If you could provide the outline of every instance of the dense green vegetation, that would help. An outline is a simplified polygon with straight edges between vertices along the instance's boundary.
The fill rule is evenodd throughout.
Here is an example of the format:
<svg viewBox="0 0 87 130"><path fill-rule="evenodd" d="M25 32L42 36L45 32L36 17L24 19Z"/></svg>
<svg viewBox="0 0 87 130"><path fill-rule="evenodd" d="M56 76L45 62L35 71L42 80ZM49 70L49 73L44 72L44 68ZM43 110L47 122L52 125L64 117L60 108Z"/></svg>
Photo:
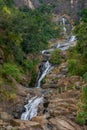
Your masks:
<svg viewBox="0 0 87 130"><path fill-rule="evenodd" d="M38 8L40 9L33 10L33 11L26 8L19 10L14 7L13 8L9 8L7 5L7 1L5 6L2 7L2 10L0 10L0 45L4 48L6 56L5 55L5 60L9 61L9 54L12 54L14 57L13 61L14 60L19 63L23 64L24 60L24 53L38 53L41 49L46 48L47 45L49 40L54 37L58 37L59 32L58 28L55 28L56 25L55 24L51 22L51 16L49 11L49 13L45 12L43 14L43 7Z"/></svg>
<svg viewBox="0 0 87 130"><path fill-rule="evenodd" d="M8 8L8 6L3 6L3 10L0 11L0 15L1 17L0 21L1 35L1 39L0 39L2 44L7 45L7 46L14 56L17 62L23 62L23 52L28 53L35 53L40 51L41 49L46 48L47 44L48 44L48 40L49 40L54 37L58 37L59 31L59 30L54 23L51 22L51 16L50 12L48 13L44 11L44 14L43 11L43 7L37 8L39 9L33 10L33 11L26 8L20 10L13 8Z"/></svg>
<svg viewBox="0 0 87 130"><path fill-rule="evenodd" d="M59 32L60 30L58 26L54 23L51 21L52 17L51 13L52 9L53 8L48 5L43 5L38 8L34 10L31 10L26 7L19 9L14 6L14 0L0 0L0 86L4 83L8 81L8 82L13 78L19 82L22 82L22 77L29 77L29 81L28 81L26 86L34 86L37 74L37 66L39 62L39 55L38 55L40 51L41 50L45 49L48 45L48 43L51 38L55 38L59 36Z"/></svg>
<svg viewBox="0 0 87 130"><path fill-rule="evenodd" d="M61 63L62 60L61 51L57 49L58 50L56 50L52 52L50 62L53 64L57 64L57 65Z"/></svg>
<svg viewBox="0 0 87 130"><path fill-rule="evenodd" d="M75 34L77 39L77 43L76 47L73 48L75 49L70 48L69 58L70 56L69 63L69 71L70 75L79 75L83 76L87 71L87 24L86 20L87 16L87 10L85 9L84 9L81 14L82 18L80 22L80 24L76 25L75 30L74 28L74 32Z"/></svg>
<svg viewBox="0 0 87 130"><path fill-rule="evenodd" d="M72 75L78 75L83 76L83 78L86 82L87 80L87 9L83 9L83 11L81 13L81 20L79 24L77 24L74 30L74 32L76 36L77 40L77 44L76 47L72 48L70 48L69 57L68 64L69 62L69 68L68 66L69 74ZM81 97L78 109L77 117L77 121L81 124L85 124L87 120L87 86L83 87L82 93L82 97Z"/></svg>
<svg viewBox="0 0 87 130"><path fill-rule="evenodd" d="M81 125L86 124L87 118L87 86L84 86L82 92L81 100L78 106L77 120Z"/></svg>

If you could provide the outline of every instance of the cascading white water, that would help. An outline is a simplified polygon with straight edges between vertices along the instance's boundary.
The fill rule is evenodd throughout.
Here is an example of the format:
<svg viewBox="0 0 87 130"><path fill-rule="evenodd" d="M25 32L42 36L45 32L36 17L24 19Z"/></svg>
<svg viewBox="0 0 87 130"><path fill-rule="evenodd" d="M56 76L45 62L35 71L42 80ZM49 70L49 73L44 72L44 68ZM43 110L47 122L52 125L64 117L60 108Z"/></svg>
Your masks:
<svg viewBox="0 0 87 130"><path fill-rule="evenodd" d="M45 76L49 73L52 68L51 63L50 65L49 61L46 61L44 64L44 68L45 68L40 77L38 80L37 84L37 88L39 88L41 84L41 82ZM70 44L74 45L72 44L76 39L76 37L75 36L71 36L71 37L68 41L63 43L64 44L58 44L56 47L57 49L66 50L72 45ZM52 49L44 50L43 49L42 54L49 53L55 50L55 48L50 48ZM65 25L65 21L63 17L63 22Z"/></svg>
<svg viewBox="0 0 87 130"><path fill-rule="evenodd" d="M43 102L43 98L45 97L41 96L43 97L38 97L36 96L32 98L28 101L28 104L24 106L26 110L21 116L21 119L24 120L29 120L36 116L37 116L38 108L39 104ZM76 44L75 40L76 42L76 37L75 36L71 36L70 39L69 38L66 42L58 44L57 45L57 46L47 50L43 50L42 53L43 55L51 52L55 50L55 49L59 49L63 51L63 50L67 50L70 46L75 46ZM51 62L47 61L43 64L43 69L44 67L43 71L42 71L40 76L37 82L37 86L35 87L39 88L41 86L41 82L46 75L54 68L50 63ZM64 18L62 18L63 28L64 32L66 32L65 21L67 20Z"/></svg>
<svg viewBox="0 0 87 130"><path fill-rule="evenodd" d="M42 54L48 53L54 51L54 48L50 48L52 49L44 50L43 49Z"/></svg>
<svg viewBox="0 0 87 130"><path fill-rule="evenodd" d="M38 106L39 104L43 102L43 96L41 97L34 97L28 101L28 104L24 106L26 110L22 115L21 118L23 120L29 120L36 116L37 116ZM44 70L41 75L37 83L37 88L39 88L42 80L50 71L53 67L51 65L49 62L50 61L46 61L44 64Z"/></svg>
<svg viewBox="0 0 87 130"><path fill-rule="evenodd" d="M26 110L24 113L22 113L21 119L24 120L29 120L36 116L37 116L38 106L39 104L43 102L43 96L41 97L34 97L28 101L28 104L24 106ZM37 83L37 88L39 88L42 80L50 71L53 67L51 65L49 62L50 61L48 61L44 63L44 70L41 75Z"/></svg>
<svg viewBox="0 0 87 130"><path fill-rule="evenodd" d="M22 112L21 119L24 120L28 120L32 119L32 118L37 116L38 106L39 104L43 102L43 95L42 97L38 97L36 96L32 98L28 101L28 104L24 106L26 110L23 114Z"/></svg>
<svg viewBox="0 0 87 130"><path fill-rule="evenodd" d="M63 28L63 29L66 34L66 29L65 25L66 19L64 18L62 18Z"/></svg>
<svg viewBox="0 0 87 130"><path fill-rule="evenodd" d="M22 115L21 118L23 120L29 120L36 116L37 116L38 106L39 104L43 102L43 96L41 97L34 97L28 101L28 104L24 106L26 110ZM44 69L39 79L38 80L37 84L37 88L39 88L41 84L41 82L46 75L53 69L53 66L49 63L51 62L47 61L44 63ZM75 36L71 36L71 38L66 42L62 44L58 44L56 47L57 50L57 48L63 50L67 50L70 46L74 46L75 44L73 43L77 43L74 41L76 41L76 37ZM45 53L54 51L56 49L52 48L54 49L43 50L42 53L43 55Z"/></svg>
<svg viewBox="0 0 87 130"><path fill-rule="evenodd" d="M68 41L72 42L76 41L76 36L71 36L70 40Z"/></svg>
<svg viewBox="0 0 87 130"><path fill-rule="evenodd" d="M71 36L69 40L66 42L62 44L58 44L57 47L58 48L63 51L69 49L67 48L72 47L76 45L76 37L75 36Z"/></svg>
<svg viewBox="0 0 87 130"><path fill-rule="evenodd" d="M37 88L39 88L41 83L41 82L45 76L49 73L52 68L51 63L50 65L49 61L46 61L44 64L44 70L41 75L39 79L38 80L37 84Z"/></svg>
<svg viewBox="0 0 87 130"><path fill-rule="evenodd" d="M70 46L75 46L76 44L75 40L76 42L76 38L73 34L70 38L70 40L69 38L66 42L59 44L61 43L57 44L56 48L48 49L49 50L44 50L43 49L42 54L49 53L55 50L55 49L59 49L63 51L63 50L67 50Z"/></svg>
<svg viewBox="0 0 87 130"><path fill-rule="evenodd" d="M63 25L65 25L65 18L62 18Z"/></svg>

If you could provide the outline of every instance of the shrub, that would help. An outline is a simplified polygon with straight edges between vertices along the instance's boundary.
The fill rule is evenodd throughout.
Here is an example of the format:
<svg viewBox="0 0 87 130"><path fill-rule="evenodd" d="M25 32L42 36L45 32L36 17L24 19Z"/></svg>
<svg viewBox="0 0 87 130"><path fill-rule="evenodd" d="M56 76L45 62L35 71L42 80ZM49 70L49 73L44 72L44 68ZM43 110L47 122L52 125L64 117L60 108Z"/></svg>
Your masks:
<svg viewBox="0 0 87 130"><path fill-rule="evenodd" d="M61 55L61 51L59 50L55 50L54 52L53 50L50 61L52 64L60 64L62 59Z"/></svg>
<svg viewBox="0 0 87 130"><path fill-rule="evenodd" d="M87 22L87 9L85 9L87 8L83 9L81 13L82 19L82 21Z"/></svg>
<svg viewBox="0 0 87 130"><path fill-rule="evenodd" d="M77 115L77 119L78 123L82 125L86 123L87 117L87 112L81 112Z"/></svg>
<svg viewBox="0 0 87 130"><path fill-rule="evenodd" d="M19 69L15 64L9 63L5 63L2 70L2 75L8 77L6 76L10 76L14 78L19 81L20 79L21 81L21 74Z"/></svg>
<svg viewBox="0 0 87 130"><path fill-rule="evenodd" d="M70 75L77 75L84 76L82 75L86 72L84 71L87 71L87 65L85 64L80 60L75 59L72 59L68 60L68 71Z"/></svg>
<svg viewBox="0 0 87 130"><path fill-rule="evenodd" d="M68 70L71 75L75 74L77 61L74 59L70 59L72 60L68 60Z"/></svg>
<svg viewBox="0 0 87 130"><path fill-rule="evenodd" d="M31 86L34 87L36 81L37 75L37 66L39 62L39 60L38 59L35 59L31 60L24 60L23 65L25 71L26 69L26 72L29 72L31 79L29 84L30 88Z"/></svg>
<svg viewBox="0 0 87 130"><path fill-rule="evenodd" d="M86 82L87 80L87 72L83 75L83 78Z"/></svg>
<svg viewBox="0 0 87 130"><path fill-rule="evenodd" d="M77 119L78 123L82 124L82 125L86 123L87 119L87 86L85 86L82 91L82 94L80 106L78 109L79 109L79 111L77 115Z"/></svg>
<svg viewBox="0 0 87 130"><path fill-rule="evenodd" d="M34 70L32 73L32 77L30 82L29 85L31 87L35 87L36 77L37 79L37 74Z"/></svg>
<svg viewBox="0 0 87 130"><path fill-rule="evenodd" d="M26 71L27 70L28 70L32 73L36 67L38 65L39 61L38 59L33 59L35 60L25 60L23 61L23 65Z"/></svg>

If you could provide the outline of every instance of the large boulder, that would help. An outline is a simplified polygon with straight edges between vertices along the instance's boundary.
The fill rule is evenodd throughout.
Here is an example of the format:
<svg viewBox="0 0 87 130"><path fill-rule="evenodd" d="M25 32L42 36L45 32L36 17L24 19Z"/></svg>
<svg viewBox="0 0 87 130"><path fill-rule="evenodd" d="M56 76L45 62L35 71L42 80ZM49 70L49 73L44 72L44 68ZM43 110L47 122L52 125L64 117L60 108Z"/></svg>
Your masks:
<svg viewBox="0 0 87 130"><path fill-rule="evenodd" d="M11 120L10 124L12 124L10 125L16 128L19 130L42 130L41 125L37 122L33 121L29 121L19 120Z"/></svg>
<svg viewBox="0 0 87 130"><path fill-rule="evenodd" d="M6 112L0 112L0 119L4 121L10 121L13 117L9 114Z"/></svg>
<svg viewBox="0 0 87 130"><path fill-rule="evenodd" d="M51 130L82 130L81 127L80 128L77 124L66 118L51 118L50 121L50 125L54 126L53 127L53 129Z"/></svg>

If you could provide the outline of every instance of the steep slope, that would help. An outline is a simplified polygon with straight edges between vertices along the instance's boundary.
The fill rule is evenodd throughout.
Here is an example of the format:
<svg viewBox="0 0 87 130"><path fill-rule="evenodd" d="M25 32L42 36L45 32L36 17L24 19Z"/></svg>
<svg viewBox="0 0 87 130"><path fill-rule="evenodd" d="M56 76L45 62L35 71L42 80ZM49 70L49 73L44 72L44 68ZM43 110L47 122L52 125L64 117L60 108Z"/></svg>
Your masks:
<svg viewBox="0 0 87 130"><path fill-rule="evenodd" d="M87 57L87 24L87 10L83 10L83 14L81 24L80 23L76 26L75 33L77 37L77 46L72 49L68 50L64 49L70 45L66 42L70 41L71 34L69 33L65 35L67 28L66 26L69 26L69 22L67 22L65 15L70 16L69 19L77 18L77 12L81 9L87 5L86 1L82 1L68 0L65 3L65 0L55 1L51 0L27 0L21 2L17 0L15 4L19 7L23 7L24 5L28 5L32 10L27 8L19 9L12 7L8 3L1 7L0 18L0 129L5 130L66 130L86 130L87 128L86 124L87 120ZM40 89L34 88L27 88L28 86L35 87L35 81L38 68L37 68L42 58L38 52L43 49L47 49L48 41L51 39L52 43L50 43L52 48L47 50L42 51L44 55L43 60L41 64L42 65L48 60L54 65L53 69L46 77L46 79L43 79L42 84ZM36 117L35 117L30 121L24 121L20 120L21 113L25 111L23 106L29 102L33 97L39 97L44 96L44 103L37 106L38 100L33 104L38 107L33 107L38 109L38 116L35 112ZM56 13L60 15L60 22L56 24L50 23L52 18L50 14L48 16L49 9L49 4L54 6L50 6L54 11ZM64 47L63 51L54 51L54 53L48 50L55 50L58 45L58 48ZM37 7L42 3L45 2L48 6L42 6L41 8L35 9ZM32 105L33 99L29 107L32 111L33 109ZM51 38L57 38L57 41L59 44L54 43L56 40ZM44 66L40 66L42 72L44 70ZM61 29L61 36L59 40L59 34L59 33ZM76 116L78 121L81 125L77 124ZM40 58L40 61L37 61L36 58ZM58 27L59 23L61 28ZM69 40L66 40L68 36ZM36 113L37 109L34 109ZM65 45L63 42L64 39ZM49 64L45 65L48 66Z"/></svg>
<svg viewBox="0 0 87 130"><path fill-rule="evenodd" d="M78 19L77 15L78 17L78 12L82 10L82 8L86 8L87 6L87 1L86 0L82 1L84 0L66 0L68 1L64 0L19 0L21 1L17 0L16 1L16 6L18 6L18 7L26 5L30 8L32 8L31 4L31 2L34 8L35 6L35 8L41 5L42 4L47 4L53 6L53 9L56 14L62 15L66 14L70 16L71 17L73 18L71 19L76 19L77 18Z"/></svg>

